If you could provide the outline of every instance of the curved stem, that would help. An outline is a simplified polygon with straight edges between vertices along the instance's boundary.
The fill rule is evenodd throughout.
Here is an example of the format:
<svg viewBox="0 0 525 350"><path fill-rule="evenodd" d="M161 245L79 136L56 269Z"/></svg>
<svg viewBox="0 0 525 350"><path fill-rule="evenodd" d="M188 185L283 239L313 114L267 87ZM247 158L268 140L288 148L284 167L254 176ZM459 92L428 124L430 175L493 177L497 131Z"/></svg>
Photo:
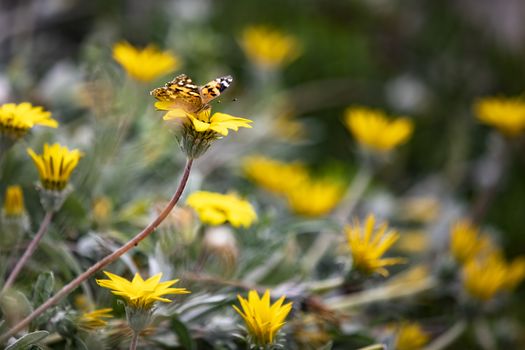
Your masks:
<svg viewBox="0 0 525 350"><path fill-rule="evenodd" d="M9 275L0 293L0 295L2 294L12 286L18 275L27 262L34 252L40 241L44 235L46 233L53 216L53 211L48 211L42 221L38 231L30 243L22 256Z"/></svg>
<svg viewBox="0 0 525 350"><path fill-rule="evenodd" d="M188 180L192 165L194 159L187 159L184 171L176 192L175 193L168 204L153 222L152 222L133 238L121 247L97 262L76 278L67 284L51 298L37 308L28 316L21 321L6 333L0 337L0 343L4 343L9 337L15 334L24 328L33 320L49 308L57 303L80 285L84 281L93 275L98 271L114 261L134 247L141 241L151 234L169 214L180 198Z"/></svg>

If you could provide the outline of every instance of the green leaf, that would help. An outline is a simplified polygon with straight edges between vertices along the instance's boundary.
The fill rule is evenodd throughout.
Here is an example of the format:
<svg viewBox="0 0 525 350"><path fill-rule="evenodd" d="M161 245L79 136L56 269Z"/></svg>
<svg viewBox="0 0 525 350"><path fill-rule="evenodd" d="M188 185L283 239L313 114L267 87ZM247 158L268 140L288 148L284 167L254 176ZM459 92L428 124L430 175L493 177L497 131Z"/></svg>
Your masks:
<svg viewBox="0 0 525 350"><path fill-rule="evenodd" d="M44 302L48 300L52 294L54 286L55 281L54 280L54 276L52 272L48 271L40 274L37 279L36 283L35 283L33 288L31 297L31 301L34 307L36 307L40 305Z"/></svg>
<svg viewBox="0 0 525 350"><path fill-rule="evenodd" d="M6 348L5 350L27 350L30 346L34 345L49 335L49 331L36 331L31 333L27 334L19 339L14 343Z"/></svg>
<svg viewBox="0 0 525 350"><path fill-rule="evenodd" d="M188 350L192 350L196 349L196 345L188 329L184 323L180 321L177 317L173 317L171 323L172 328L175 332L177 335L180 345L184 347L184 349Z"/></svg>

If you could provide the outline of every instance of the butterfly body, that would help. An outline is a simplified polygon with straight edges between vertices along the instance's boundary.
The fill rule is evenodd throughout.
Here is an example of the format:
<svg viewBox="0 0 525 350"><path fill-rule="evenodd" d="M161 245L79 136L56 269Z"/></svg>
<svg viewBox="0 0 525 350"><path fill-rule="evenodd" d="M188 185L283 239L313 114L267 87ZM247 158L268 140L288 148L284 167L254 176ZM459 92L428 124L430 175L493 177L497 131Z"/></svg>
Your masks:
<svg viewBox="0 0 525 350"><path fill-rule="evenodd" d="M162 87L154 89L150 94L155 97L158 101L169 102L172 108L179 108L191 113L196 113L205 109L209 108L209 102L216 98L225 90L230 86L233 80L231 76L224 76L213 80L204 85L200 86L193 83L192 79L184 74L180 74L171 81L167 83Z"/></svg>

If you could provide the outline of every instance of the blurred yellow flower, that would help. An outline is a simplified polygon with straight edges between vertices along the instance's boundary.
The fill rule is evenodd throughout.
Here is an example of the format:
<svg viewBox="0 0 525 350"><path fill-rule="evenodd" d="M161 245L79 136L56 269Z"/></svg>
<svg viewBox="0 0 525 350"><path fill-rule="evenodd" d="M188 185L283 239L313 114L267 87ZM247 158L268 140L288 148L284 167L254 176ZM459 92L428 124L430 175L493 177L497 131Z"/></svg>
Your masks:
<svg viewBox="0 0 525 350"><path fill-rule="evenodd" d="M387 231L387 223L382 223L376 231L375 226L375 217L370 214L367 218L364 226L361 226L360 222L356 219L353 224L346 227L345 231L347 238L347 242L350 249L353 261L353 268L365 274L378 273L386 277L389 273L384 267L404 263L406 260L402 258L381 258L385 253L399 238L399 234L394 231Z"/></svg>
<svg viewBox="0 0 525 350"><path fill-rule="evenodd" d="M398 330L396 339L395 348L397 350L417 350L423 348L429 341L430 337L422 328L418 323L414 323L403 323Z"/></svg>
<svg viewBox="0 0 525 350"><path fill-rule="evenodd" d="M479 232L479 228L465 219L457 222L451 227L450 246L450 250L452 255L457 262L463 264L472 259L483 251L487 252L493 248L489 237Z"/></svg>
<svg viewBox="0 0 525 350"><path fill-rule="evenodd" d="M507 262L499 251L495 251L487 255L472 259L465 264L463 270L463 281L464 287L468 294L473 297L482 301L487 301L491 299L499 292L513 290L525 277L525 257L519 257L510 263Z"/></svg>
<svg viewBox="0 0 525 350"><path fill-rule="evenodd" d="M113 205L110 197L105 196L102 196L95 198L95 199L92 205L92 217L95 223L102 226L106 225L110 222L112 215L113 209Z"/></svg>
<svg viewBox="0 0 525 350"><path fill-rule="evenodd" d="M25 210L23 194L21 186L13 185L15 186L8 186L6 190L4 204L3 209L3 213L7 216L19 216L24 214Z"/></svg>
<svg viewBox="0 0 525 350"><path fill-rule="evenodd" d="M363 107L350 107L345 112L345 123L347 127L356 139L358 143L364 147L374 151L383 152L389 151L408 140L413 132L413 123L407 118L401 117L390 120L385 113L379 110Z"/></svg>
<svg viewBox="0 0 525 350"><path fill-rule="evenodd" d="M270 303L270 293L267 289L261 299L256 290L249 291L247 300L238 295L238 299L240 303L242 310L233 304L233 308L242 316L246 324L250 338L255 345L260 346L267 346L273 344L276 334L285 323L285 320L292 307L292 302L283 305L286 296L282 296L273 304Z"/></svg>
<svg viewBox="0 0 525 350"><path fill-rule="evenodd" d="M301 182L296 185L285 190L284 194L292 211L297 214L309 217L316 217L324 215L333 210L339 203L344 195L346 186L343 183L325 178L327 179L308 179Z"/></svg>
<svg viewBox="0 0 525 350"><path fill-rule="evenodd" d="M110 289L113 294L123 297L128 305L136 309L140 309L149 310L156 301L167 302L171 302L171 300L163 297L164 295L173 294L186 294L191 292L184 288L171 288L171 286L178 282L178 279L161 282L162 273L157 274L144 281L137 272L131 282L126 279L117 275L104 271L104 274L110 279L96 279L98 285L104 288Z"/></svg>
<svg viewBox="0 0 525 350"><path fill-rule="evenodd" d="M257 218L255 211L251 204L247 201L240 198L234 194L225 194L203 191L199 191L191 194L186 201L187 205L193 208L197 213L202 222L211 225L220 225L228 221L233 227L249 227Z"/></svg>
<svg viewBox="0 0 525 350"><path fill-rule="evenodd" d="M525 257L521 256L515 258L511 263L507 263L507 273L505 287L508 290L512 290L518 286L525 277Z"/></svg>
<svg viewBox="0 0 525 350"><path fill-rule="evenodd" d="M474 110L477 118L483 123L496 128L504 134L508 136L515 136L521 133L525 128L525 100L521 98L500 98L491 97L481 99L475 103Z"/></svg>
<svg viewBox="0 0 525 350"><path fill-rule="evenodd" d="M113 47L113 57L126 71L129 75L137 80L144 82L149 82L175 70L180 66L180 59L168 51L161 51L153 45L149 45L143 49L139 49L126 42L118 42Z"/></svg>
<svg viewBox="0 0 525 350"><path fill-rule="evenodd" d="M275 29L263 26L251 26L243 30L240 41L242 48L249 59L255 64L263 68L273 69L287 64L298 58L301 54L301 48L298 40L294 37L281 32Z"/></svg>
<svg viewBox="0 0 525 350"><path fill-rule="evenodd" d="M0 106L0 133L9 137L15 140L24 136L33 126L40 125L54 128L58 127L58 122L51 118L51 112L46 111L41 107L32 106L32 103L24 102L19 104L10 103L4 104Z"/></svg>
<svg viewBox="0 0 525 350"><path fill-rule="evenodd" d="M397 248L401 251L412 254L421 253L425 251L429 246L429 238L426 232L418 229L413 229L415 230L404 231L400 233L400 237L397 243Z"/></svg>
<svg viewBox="0 0 525 350"><path fill-rule="evenodd" d="M66 186L73 170L75 169L82 154L78 149L70 150L66 147L56 143L50 146L46 142L42 155L37 155L32 149L28 148L27 151L33 160L36 166L40 176L41 183L44 189L51 190L63 190Z"/></svg>
<svg viewBox="0 0 525 350"><path fill-rule="evenodd" d="M104 308L84 313L79 316L77 321L79 328L90 331L91 330L95 330L99 328L105 327L107 325L107 321L104 319L112 318L111 312L113 311L112 308Z"/></svg>
<svg viewBox="0 0 525 350"><path fill-rule="evenodd" d="M507 280L506 267L502 259L493 255L480 259L472 259L464 265L463 272L463 281L464 287L468 294L473 297L480 300L485 301L492 299L497 293L503 290Z"/></svg>
<svg viewBox="0 0 525 350"><path fill-rule="evenodd" d="M287 163L282 162L262 156L257 155L244 158L242 165L242 169L245 175L251 180L260 186L269 191L279 194L283 194L290 188L296 187L298 183L302 182L309 177L308 171L305 165L299 162Z"/></svg>

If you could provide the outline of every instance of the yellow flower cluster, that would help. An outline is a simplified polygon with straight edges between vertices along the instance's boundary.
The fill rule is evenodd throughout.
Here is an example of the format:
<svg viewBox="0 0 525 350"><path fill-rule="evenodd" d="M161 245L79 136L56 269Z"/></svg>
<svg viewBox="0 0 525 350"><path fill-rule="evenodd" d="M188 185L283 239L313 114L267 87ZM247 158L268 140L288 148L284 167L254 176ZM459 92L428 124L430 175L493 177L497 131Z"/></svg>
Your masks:
<svg viewBox="0 0 525 350"><path fill-rule="evenodd" d="M283 196L287 201L290 208L294 213L310 217L316 217L324 215L328 213L338 205L344 194L346 186L343 182L336 179L320 178L313 178L304 164L298 162L290 163L286 163L260 156L247 157L243 162L243 171L248 178L262 187L270 191Z"/></svg>
<svg viewBox="0 0 525 350"><path fill-rule="evenodd" d="M238 296L242 310L234 305L233 307L241 316L245 322L253 342L259 346L265 346L273 344L275 339L276 334L285 323L284 322L292 307L292 302L283 305L286 296L281 296L275 303L271 304L269 290L267 290L261 298L255 289L248 292L248 299Z"/></svg>
<svg viewBox="0 0 525 350"><path fill-rule="evenodd" d="M3 213L7 216L18 216L22 215L25 211L24 201L23 194L22 190L20 186L8 186L5 195L5 199L3 209Z"/></svg>
<svg viewBox="0 0 525 350"><path fill-rule="evenodd" d="M56 143L50 146L46 142L42 155L37 155L32 149L28 148L27 151L33 160L36 166L40 176L41 183L44 189L49 190L63 190L66 186L73 170L75 169L82 154L78 149L70 150L66 147Z"/></svg>
<svg viewBox="0 0 525 350"><path fill-rule="evenodd" d="M525 129L525 100L522 98L497 98L492 97L479 100L474 106L474 110L477 118L483 123L496 128L504 134L508 136L516 136L522 133Z"/></svg>
<svg viewBox="0 0 525 350"><path fill-rule="evenodd" d="M344 120L347 127L360 145L369 150L377 152L386 152L390 151L401 144L406 142L410 137L413 131L413 124L408 118L402 117L391 119L388 118L385 113L379 110L362 107L351 107L346 110Z"/></svg>
<svg viewBox="0 0 525 350"><path fill-rule="evenodd" d="M163 297L164 295L175 294L186 294L191 292L184 288L172 288L171 286L178 282L178 279L161 282L162 273L157 274L144 281L138 272L131 281L117 275L104 271L104 274L110 279L97 279L96 282L100 286L111 290L113 294L123 297L128 305L136 309L140 309L149 310L156 301L165 302L171 302L171 300Z"/></svg>
<svg viewBox="0 0 525 350"><path fill-rule="evenodd" d="M30 103L25 102L18 104L10 103L4 104L0 106L0 133L9 137L15 140L20 138L27 134L28 130L38 125L54 128L58 127L58 122L51 118L51 113L45 110L41 107L34 106Z"/></svg>
<svg viewBox="0 0 525 350"><path fill-rule="evenodd" d="M252 26L245 29L241 36L241 46L249 60L259 67L272 69L282 66L291 62L300 56L301 52L301 48L298 40L294 37L281 32L275 29L263 26Z"/></svg>
<svg viewBox="0 0 525 350"><path fill-rule="evenodd" d="M374 215L369 215L363 227L356 218L353 224L346 227L345 230L347 238L347 242L352 256L354 269L364 274L378 273L383 276L387 277L389 273L384 267L404 263L406 259L400 258L381 258L389 250L399 238L399 234L394 231L389 231L386 223L381 224L377 229L375 227L376 223Z"/></svg>
<svg viewBox="0 0 525 350"><path fill-rule="evenodd" d="M113 58L126 70L127 74L137 80L144 82L149 82L175 70L180 66L180 59L168 51L161 51L153 45L149 45L143 49L137 48L126 42L119 42L113 46Z"/></svg>
<svg viewBox="0 0 525 350"><path fill-rule="evenodd" d="M203 191L199 191L191 194L186 201L187 205L193 208L197 213L202 222L212 225L220 225L228 221L233 227L249 227L257 218L255 211L251 204L247 201L240 198L234 194L225 194Z"/></svg>
<svg viewBox="0 0 525 350"><path fill-rule="evenodd" d="M428 342L430 338L429 336L422 328L418 323L410 322L401 324L398 330L395 345L395 350L418 350L423 348Z"/></svg>

